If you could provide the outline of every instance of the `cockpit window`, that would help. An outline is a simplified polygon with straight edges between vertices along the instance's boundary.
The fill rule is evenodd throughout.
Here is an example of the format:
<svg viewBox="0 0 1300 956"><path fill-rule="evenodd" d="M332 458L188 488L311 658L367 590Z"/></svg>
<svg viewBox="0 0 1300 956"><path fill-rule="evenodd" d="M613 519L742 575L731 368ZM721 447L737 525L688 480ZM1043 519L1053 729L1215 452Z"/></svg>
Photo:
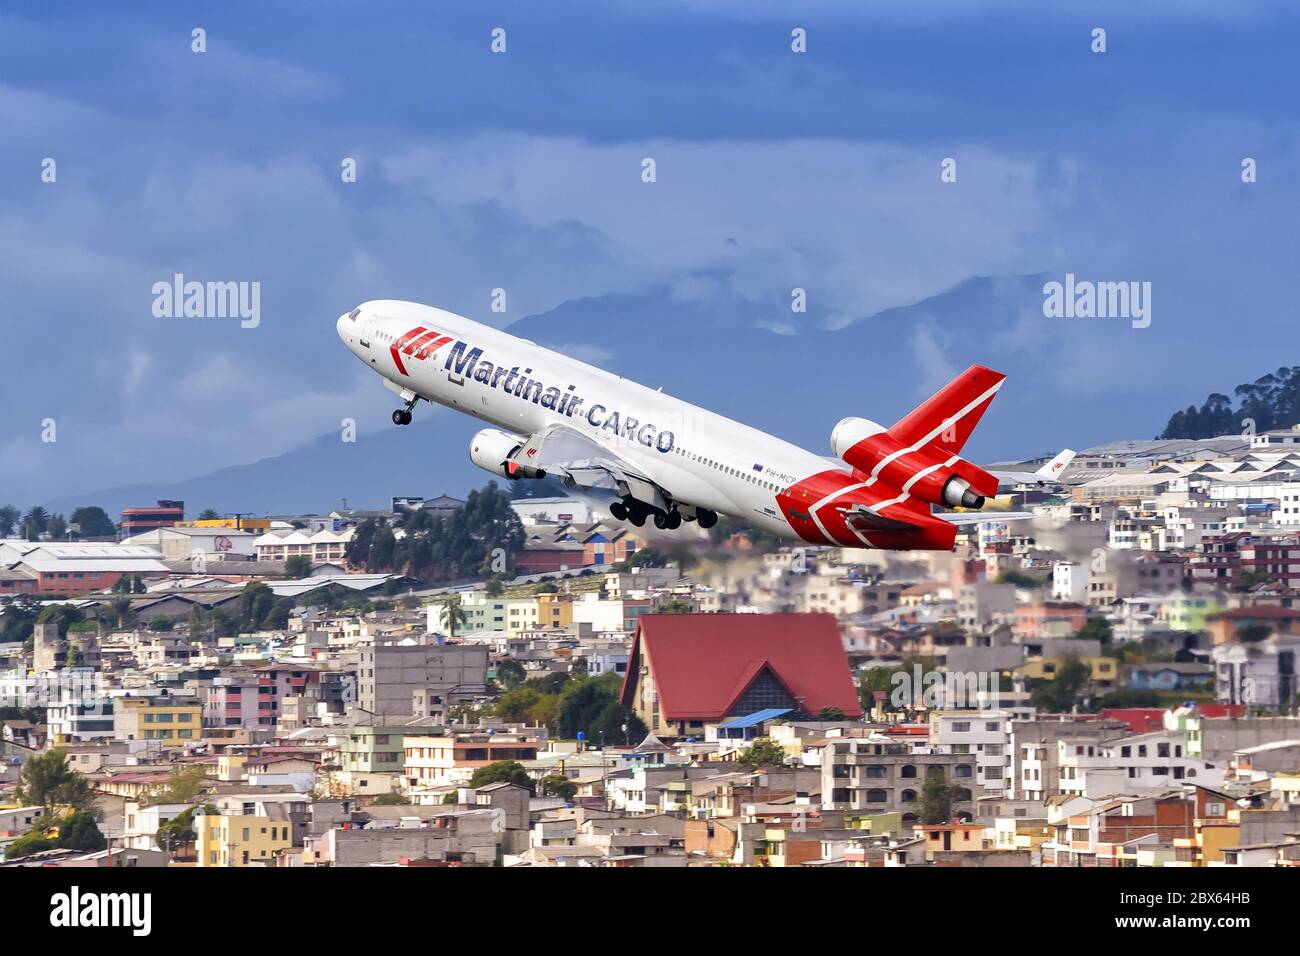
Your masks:
<svg viewBox="0 0 1300 956"><path fill-rule="evenodd" d="M349 320L355 321L361 310L359 306L349 313Z"/></svg>

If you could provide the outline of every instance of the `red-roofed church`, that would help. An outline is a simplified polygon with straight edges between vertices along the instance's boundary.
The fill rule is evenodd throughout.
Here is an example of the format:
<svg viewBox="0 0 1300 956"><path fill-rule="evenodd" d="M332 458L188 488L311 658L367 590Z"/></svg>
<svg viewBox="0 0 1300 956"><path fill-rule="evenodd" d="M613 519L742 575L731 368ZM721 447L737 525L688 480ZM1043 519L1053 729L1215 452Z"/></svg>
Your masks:
<svg viewBox="0 0 1300 956"><path fill-rule="evenodd" d="M828 614L657 614L640 616L620 699L642 719L653 734L660 736L701 736L706 725L768 709L787 709L789 718L817 716L824 708L836 708L851 720L862 714L835 616Z"/></svg>

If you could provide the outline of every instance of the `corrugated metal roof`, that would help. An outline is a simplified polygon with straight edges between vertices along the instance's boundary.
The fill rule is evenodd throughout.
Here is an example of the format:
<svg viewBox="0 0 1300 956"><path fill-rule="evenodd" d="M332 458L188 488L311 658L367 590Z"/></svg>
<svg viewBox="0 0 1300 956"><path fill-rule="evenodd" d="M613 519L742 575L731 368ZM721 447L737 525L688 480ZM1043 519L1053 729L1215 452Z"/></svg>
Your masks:
<svg viewBox="0 0 1300 956"><path fill-rule="evenodd" d="M741 729L755 726L766 721L774 719L790 712L789 708L767 708L744 716L730 719L718 725L718 729Z"/></svg>

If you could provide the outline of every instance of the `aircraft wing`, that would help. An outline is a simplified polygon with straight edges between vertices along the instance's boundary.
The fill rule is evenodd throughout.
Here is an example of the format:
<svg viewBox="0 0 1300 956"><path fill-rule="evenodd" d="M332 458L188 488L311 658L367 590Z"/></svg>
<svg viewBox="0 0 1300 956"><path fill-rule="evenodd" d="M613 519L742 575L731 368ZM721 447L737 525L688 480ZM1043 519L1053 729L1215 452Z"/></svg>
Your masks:
<svg viewBox="0 0 1300 956"><path fill-rule="evenodd" d="M604 491L616 496L630 495L639 501L662 508L668 505L662 489L627 461L575 430L564 425L553 425L530 436L514 455L512 461L526 469L537 469L557 478L567 487L591 491Z"/></svg>

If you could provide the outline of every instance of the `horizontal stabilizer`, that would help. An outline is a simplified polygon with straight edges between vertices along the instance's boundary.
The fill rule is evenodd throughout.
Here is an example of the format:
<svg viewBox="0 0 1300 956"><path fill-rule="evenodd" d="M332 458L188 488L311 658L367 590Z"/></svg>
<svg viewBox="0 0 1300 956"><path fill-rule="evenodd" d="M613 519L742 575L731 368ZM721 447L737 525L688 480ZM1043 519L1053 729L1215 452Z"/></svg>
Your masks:
<svg viewBox="0 0 1300 956"><path fill-rule="evenodd" d="M1035 516L1030 512L936 512L931 516L958 525L962 525L978 523L994 523L1005 521L1030 519Z"/></svg>

